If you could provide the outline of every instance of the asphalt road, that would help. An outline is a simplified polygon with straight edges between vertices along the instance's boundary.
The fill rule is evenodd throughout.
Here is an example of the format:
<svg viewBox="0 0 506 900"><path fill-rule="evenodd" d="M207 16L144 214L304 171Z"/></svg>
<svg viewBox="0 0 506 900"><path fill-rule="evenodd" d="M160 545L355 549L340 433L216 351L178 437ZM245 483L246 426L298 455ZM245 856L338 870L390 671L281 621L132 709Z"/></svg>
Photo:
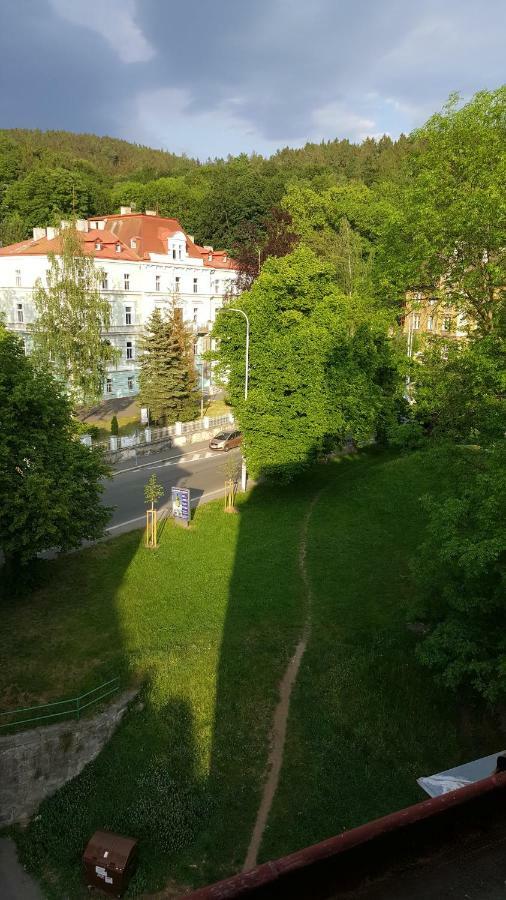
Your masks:
<svg viewBox="0 0 506 900"><path fill-rule="evenodd" d="M226 454L220 451L209 451L207 442L180 448L169 448L161 453L138 458L138 465L135 467L135 459L124 462L121 469L116 471L113 478L106 481L103 497L103 504L115 507L108 530L110 534L117 534L129 530L142 527L145 517L144 487L151 474L155 473L159 481L165 487L165 494L159 505L159 511L165 510L170 502L170 488L176 486L190 488L192 507L208 500L215 499L224 493L224 463L232 458L240 459L240 449L235 449Z"/></svg>

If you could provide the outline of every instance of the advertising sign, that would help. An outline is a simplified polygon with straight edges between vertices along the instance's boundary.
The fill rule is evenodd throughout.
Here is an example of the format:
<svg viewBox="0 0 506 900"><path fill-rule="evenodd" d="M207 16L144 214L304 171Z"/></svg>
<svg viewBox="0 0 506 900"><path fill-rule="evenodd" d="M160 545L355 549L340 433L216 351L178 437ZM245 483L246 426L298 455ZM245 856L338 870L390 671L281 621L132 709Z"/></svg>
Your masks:
<svg viewBox="0 0 506 900"><path fill-rule="evenodd" d="M172 510L172 514L175 519L189 523L191 519L190 490L176 487L172 487L171 492Z"/></svg>

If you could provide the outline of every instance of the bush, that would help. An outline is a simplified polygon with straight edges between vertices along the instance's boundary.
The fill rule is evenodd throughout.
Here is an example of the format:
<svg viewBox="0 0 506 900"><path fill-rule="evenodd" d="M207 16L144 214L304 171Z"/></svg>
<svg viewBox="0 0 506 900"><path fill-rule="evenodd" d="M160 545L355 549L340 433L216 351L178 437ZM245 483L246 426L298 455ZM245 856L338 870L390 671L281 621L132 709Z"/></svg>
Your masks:
<svg viewBox="0 0 506 900"><path fill-rule="evenodd" d="M111 421L110 429L111 435L116 436L119 434L119 428L118 421L116 415L114 415L111 420Z"/></svg>

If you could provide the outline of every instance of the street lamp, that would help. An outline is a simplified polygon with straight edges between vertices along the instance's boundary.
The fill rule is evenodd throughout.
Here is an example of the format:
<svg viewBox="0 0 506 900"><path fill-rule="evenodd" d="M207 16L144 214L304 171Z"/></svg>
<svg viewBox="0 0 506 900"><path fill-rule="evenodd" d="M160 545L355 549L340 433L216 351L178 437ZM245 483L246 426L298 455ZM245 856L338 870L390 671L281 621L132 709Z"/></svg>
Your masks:
<svg viewBox="0 0 506 900"><path fill-rule="evenodd" d="M201 395L200 414L201 420L204 416L204 363L202 359L199 364L201 369Z"/></svg>
<svg viewBox="0 0 506 900"><path fill-rule="evenodd" d="M241 314L246 321L246 339L245 362L245 372L244 395L245 402L248 397L249 367L249 352L250 330L250 324L249 319L245 312L242 309L225 306L224 310L234 311ZM241 487L242 491L246 491L247 479L247 472L245 459L243 454L242 458L241 477Z"/></svg>

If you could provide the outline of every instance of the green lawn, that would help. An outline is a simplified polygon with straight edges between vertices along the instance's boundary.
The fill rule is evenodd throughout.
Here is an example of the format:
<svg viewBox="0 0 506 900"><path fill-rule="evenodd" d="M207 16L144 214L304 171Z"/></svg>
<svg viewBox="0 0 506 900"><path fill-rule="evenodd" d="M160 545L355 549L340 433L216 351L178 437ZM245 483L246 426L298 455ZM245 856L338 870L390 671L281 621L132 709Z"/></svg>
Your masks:
<svg viewBox="0 0 506 900"><path fill-rule="evenodd" d="M117 673L143 683L142 708L133 709L104 752L81 775L40 807L38 819L17 836L23 862L41 877L49 897L81 896L79 859L86 840L97 827L140 837L142 862L130 893L161 888L168 878L183 886L205 883L236 870L244 859L261 791L271 717L280 678L298 638L304 613L297 552L302 519L316 491L321 491L311 519L307 558L314 594L311 637L293 697L281 780L260 858L283 854L421 798L414 777L496 750L502 742L492 720L439 689L414 659L415 635L405 626L414 590L407 566L424 530L419 498L427 489L444 490L445 473L437 470L427 454L398 457L374 454L321 466L288 489L259 487L241 504L238 516L223 514L221 502L200 508L189 532L167 523L157 552L145 551L138 531L47 565L46 587L4 607L1 637L0 693L3 707L74 695Z"/></svg>

